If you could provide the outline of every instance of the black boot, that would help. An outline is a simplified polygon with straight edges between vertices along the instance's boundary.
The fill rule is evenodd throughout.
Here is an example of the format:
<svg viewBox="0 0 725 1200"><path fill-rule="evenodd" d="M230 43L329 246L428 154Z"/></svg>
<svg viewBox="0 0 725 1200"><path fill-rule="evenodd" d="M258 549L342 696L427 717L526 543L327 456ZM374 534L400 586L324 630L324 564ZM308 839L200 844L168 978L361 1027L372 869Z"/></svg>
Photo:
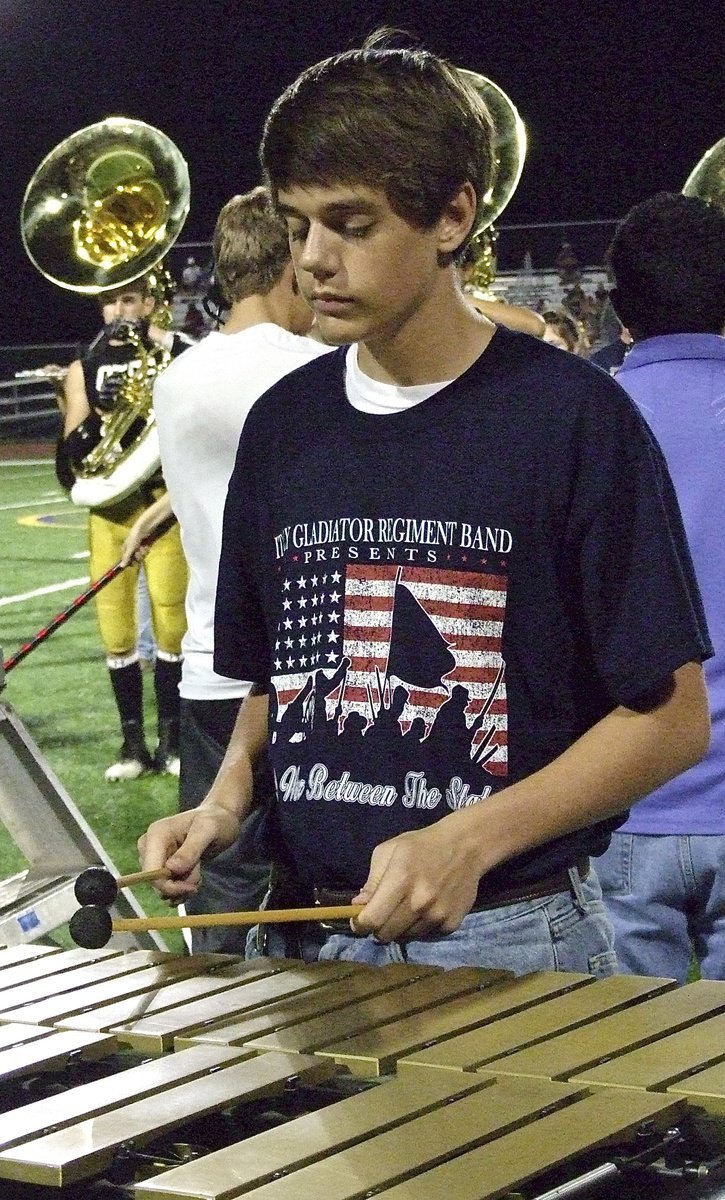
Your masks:
<svg viewBox="0 0 725 1200"><path fill-rule="evenodd" d="M181 656L172 655L160 650L157 654L154 672L154 682L158 719L158 745L154 755L154 769L160 774L169 774L178 777L180 768L179 759L179 684L181 676L182 663Z"/></svg>
<svg viewBox="0 0 725 1200"><path fill-rule="evenodd" d="M121 725L124 739L118 760L105 771L105 778L112 782L120 780L134 780L154 769L154 764L145 743L142 723L137 720L122 720Z"/></svg>
<svg viewBox="0 0 725 1200"><path fill-rule="evenodd" d="M179 737L179 722L175 719L166 718L159 720L158 743L153 760L154 770L160 774L168 774L178 777L180 769L179 751L178 747Z"/></svg>

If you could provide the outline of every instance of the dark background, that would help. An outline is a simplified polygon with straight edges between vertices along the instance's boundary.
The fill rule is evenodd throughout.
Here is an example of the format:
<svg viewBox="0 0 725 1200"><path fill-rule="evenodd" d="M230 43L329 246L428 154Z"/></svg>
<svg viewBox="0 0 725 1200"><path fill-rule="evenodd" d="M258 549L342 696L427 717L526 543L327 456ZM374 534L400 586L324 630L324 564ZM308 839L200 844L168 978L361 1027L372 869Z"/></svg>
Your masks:
<svg viewBox="0 0 725 1200"><path fill-rule="evenodd" d="M46 282L25 256L19 236L19 215L26 184L44 156L70 133L114 113L139 118L164 130L180 148L191 168L192 207L181 241L208 240L219 208L229 196L258 182L256 151L265 114L275 97L305 66L328 54L359 44L365 34L383 22L410 29L429 48L494 80L510 95L526 122L530 149L520 186L499 224L618 218L633 204L660 189L679 190L700 156L722 135L722 3L524 3L518 0L358 2L264 0L126 0L0 0L0 51L2 102L0 201L2 252L0 345L86 338L98 327L96 304Z"/></svg>

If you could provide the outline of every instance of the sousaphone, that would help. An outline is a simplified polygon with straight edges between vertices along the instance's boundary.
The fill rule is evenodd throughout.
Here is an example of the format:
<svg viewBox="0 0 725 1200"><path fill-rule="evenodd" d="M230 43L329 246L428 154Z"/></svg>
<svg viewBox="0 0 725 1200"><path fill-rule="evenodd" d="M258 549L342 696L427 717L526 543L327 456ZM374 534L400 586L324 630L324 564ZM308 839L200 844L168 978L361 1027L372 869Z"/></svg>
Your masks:
<svg viewBox="0 0 725 1200"><path fill-rule="evenodd" d="M43 276L61 288L91 296L122 288L143 277L156 275L159 285L157 300L164 301L162 260L179 235L189 212L190 192L188 167L177 147L165 133L141 121L123 117L111 117L71 134L42 161L26 188L21 213L21 237L28 256ZM93 509L121 500L158 470L159 452L151 399L153 380L168 359L147 350L136 340L138 363L121 387L113 412L100 421L99 440L80 465L70 498Z"/></svg>

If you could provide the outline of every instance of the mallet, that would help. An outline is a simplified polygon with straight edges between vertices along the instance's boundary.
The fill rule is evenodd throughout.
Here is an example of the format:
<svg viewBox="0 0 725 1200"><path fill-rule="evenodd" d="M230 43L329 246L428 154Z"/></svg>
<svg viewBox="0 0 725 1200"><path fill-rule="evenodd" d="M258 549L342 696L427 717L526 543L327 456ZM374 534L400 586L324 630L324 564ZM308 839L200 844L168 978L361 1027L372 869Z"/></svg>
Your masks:
<svg viewBox="0 0 725 1200"><path fill-rule="evenodd" d="M74 886L74 894L80 905L86 906L91 905L108 907L116 901L119 891L123 888L160 879L170 878L171 873L166 867L134 873L114 878L110 871L100 866L91 866L80 874Z"/></svg>
<svg viewBox="0 0 725 1200"><path fill-rule="evenodd" d="M69 931L74 942L81 947L93 949L105 946L114 932L127 932L136 933L145 931L237 925L244 926L266 923L345 920L356 917L363 909L363 905L320 906L287 909L242 911L223 913L198 914L186 916L174 915L140 918L126 918L112 919L107 909L98 905L86 905L78 910L69 921Z"/></svg>

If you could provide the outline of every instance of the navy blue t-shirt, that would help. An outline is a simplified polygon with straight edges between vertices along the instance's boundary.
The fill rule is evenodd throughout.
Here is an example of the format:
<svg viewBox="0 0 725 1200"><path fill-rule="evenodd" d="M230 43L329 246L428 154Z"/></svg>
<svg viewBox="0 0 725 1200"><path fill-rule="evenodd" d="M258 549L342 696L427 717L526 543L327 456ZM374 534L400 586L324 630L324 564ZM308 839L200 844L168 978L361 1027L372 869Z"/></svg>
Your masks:
<svg viewBox="0 0 725 1200"><path fill-rule="evenodd" d="M621 387L590 364L529 337L498 328L486 351L464 374L429 399L403 412L381 417L354 410L344 393L345 350L326 355L287 376L255 404L245 425L227 499L216 608L215 671L270 684L270 756L277 783L277 814L282 840L304 882L356 887L365 881L372 849L382 841L476 802L543 767L615 706L631 704L685 662L709 656L711 649L672 485L652 435ZM507 862L485 877L486 889L534 880L604 849L615 820L563 837Z"/></svg>

